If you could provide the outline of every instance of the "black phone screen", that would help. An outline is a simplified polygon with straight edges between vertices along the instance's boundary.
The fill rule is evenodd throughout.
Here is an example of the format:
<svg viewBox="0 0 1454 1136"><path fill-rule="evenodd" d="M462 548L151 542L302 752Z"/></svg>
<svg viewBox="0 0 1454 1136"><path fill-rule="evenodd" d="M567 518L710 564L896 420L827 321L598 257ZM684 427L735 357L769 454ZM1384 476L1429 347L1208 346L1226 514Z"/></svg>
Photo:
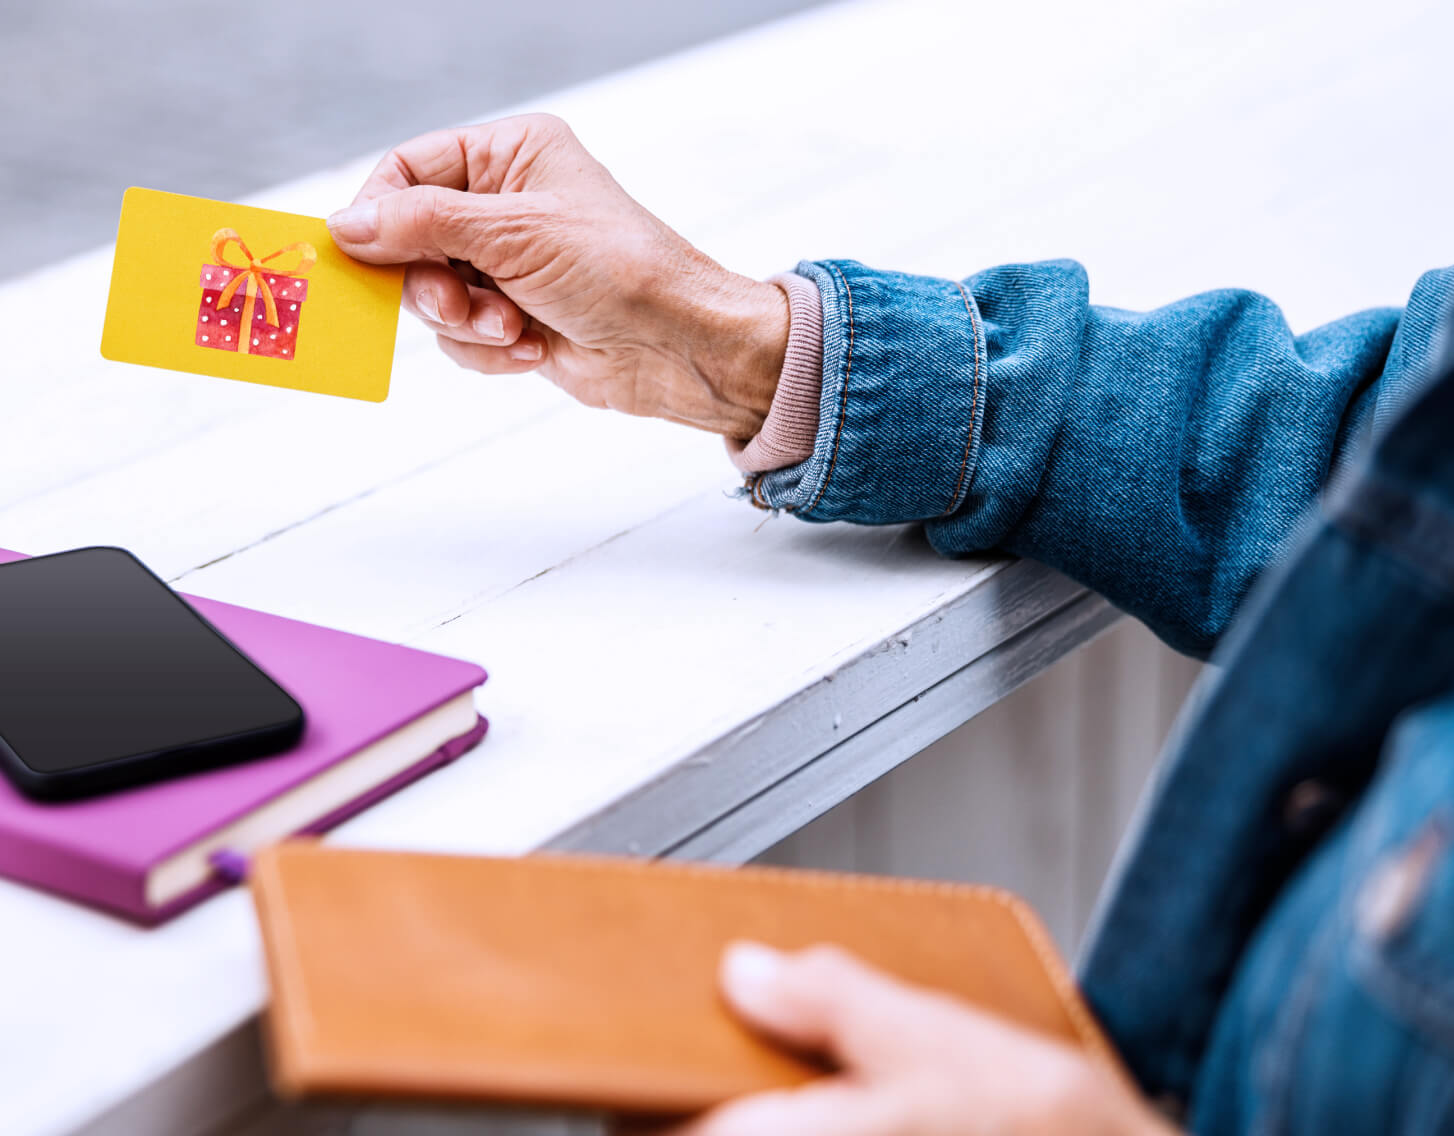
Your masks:
<svg viewBox="0 0 1454 1136"><path fill-rule="evenodd" d="M0 758L20 788L38 796L70 796L188 772L287 748L302 734L302 711L297 702L127 551L113 548L89 548L0 565Z"/></svg>

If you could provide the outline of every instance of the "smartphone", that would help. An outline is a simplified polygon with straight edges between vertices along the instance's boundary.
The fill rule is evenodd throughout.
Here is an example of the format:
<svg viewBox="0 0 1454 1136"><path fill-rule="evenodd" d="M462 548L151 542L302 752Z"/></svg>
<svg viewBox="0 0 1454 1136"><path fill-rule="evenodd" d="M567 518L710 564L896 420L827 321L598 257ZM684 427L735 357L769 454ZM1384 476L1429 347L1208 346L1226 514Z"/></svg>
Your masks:
<svg viewBox="0 0 1454 1136"><path fill-rule="evenodd" d="M74 799L276 754L297 744L304 729L304 713L299 703L129 552L119 548L93 547L0 564L0 771L25 795L44 800Z"/></svg>

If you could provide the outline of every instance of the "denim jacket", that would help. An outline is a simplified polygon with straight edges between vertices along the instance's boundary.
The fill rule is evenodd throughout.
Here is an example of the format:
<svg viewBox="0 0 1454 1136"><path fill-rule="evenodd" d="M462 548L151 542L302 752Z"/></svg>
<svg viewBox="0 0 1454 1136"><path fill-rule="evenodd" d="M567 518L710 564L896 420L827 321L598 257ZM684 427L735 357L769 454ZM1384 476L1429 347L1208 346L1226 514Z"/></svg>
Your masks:
<svg viewBox="0 0 1454 1136"><path fill-rule="evenodd" d="M812 521L923 522L934 547L948 556L997 547L1044 561L1104 594L1178 648L1217 661L1192 697L1114 872L1081 969L1087 995L1147 1093L1178 1104L1197 1132L1454 1132L1454 364L1438 365L1442 320L1454 294L1454 269L1427 273L1402 309L1365 311L1296 337L1269 300L1244 291L1214 291L1144 314L1089 305L1086 274L1073 262L1004 266L958 282L868 270L850 261L801 264L822 291L825 329L821 416L814 454L800 465L749 479L753 500Z"/></svg>

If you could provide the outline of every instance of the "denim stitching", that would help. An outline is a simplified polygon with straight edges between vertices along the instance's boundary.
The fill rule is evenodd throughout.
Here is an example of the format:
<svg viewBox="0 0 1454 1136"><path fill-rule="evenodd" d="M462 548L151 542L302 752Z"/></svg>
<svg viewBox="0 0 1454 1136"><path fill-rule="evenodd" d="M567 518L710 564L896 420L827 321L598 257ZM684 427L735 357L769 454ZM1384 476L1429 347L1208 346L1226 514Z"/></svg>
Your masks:
<svg viewBox="0 0 1454 1136"><path fill-rule="evenodd" d="M765 473L751 473L744 476L742 489L733 495L746 498L751 506L762 511L771 511L772 507L766 500L766 491L764 487Z"/></svg>
<svg viewBox="0 0 1454 1136"><path fill-rule="evenodd" d="M1444 989L1443 972L1434 973L1428 961L1401 952L1397 948L1360 934L1353 942L1351 952L1353 975L1402 1023L1417 1031L1446 1052L1454 1051L1454 1001ZM1447 827L1451 820L1448 807L1436 807L1412 832L1375 855L1371 850L1361 858L1365 862L1376 863L1387 855L1406 855L1433 826L1445 826L1445 842L1439 851L1418 901L1418 912L1412 917L1416 921L1428 905L1427 891L1433 884L1433 874L1449 871L1450 846ZM1360 890L1371 873L1371 869L1360 877Z"/></svg>
<svg viewBox="0 0 1454 1136"><path fill-rule="evenodd" d="M1254 1062L1254 1077L1262 1094L1262 1101L1248 1129L1254 1136L1272 1136L1289 1131L1296 1064L1314 1012L1316 1000L1332 967L1336 964L1336 948L1346 932L1347 915L1340 909L1317 930L1304 958L1302 973L1289 991L1267 1037L1258 1040Z"/></svg>
<svg viewBox="0 0 1454 1136"><path fill-rule="evenodd" d="M1416 1030L1446 1051L1454 1047L1454 1034L1451 1030L1449 1001L1436 981L1429 981L1426 967L1380 955L1365 942L1354 945L1354 956L1359 968L1357 972L1367 989L1376 994L1391 1011L1396 1020L1412 1029Z"/></svg>
<svg viewBox="0 0 1454 1136"><path fill-rule="evenodd" d="M818 492L803 512L811 512L822 498L828 487L835 467L846 417L846 411L853 358L854 330L853 306L851 289L845 277L832 263L825 265L841 282L846 294L849 336L846 354L846 364L839 417L830 463Z"/></svg>
<svg viewBox="0 0 1454 1136"><path fill-rule="evenodd" d="M960 492L964 485L970 455L975 435L975 424L980 384L980 327L966 291L962 283L956 282L972 327L974 362L974 377L968 431L960 469L950 502L940 516L949 516L958 506Z"/></svg>
<svg viewBox="0 0 1454 1136"><path fill-rule="evenodd" d="M1339 950L1354 933L1357 923L1354 907L1359 886L1343 887L1330 913L1320 921L1304 954L1299 975L1294 978L1279 1009L1275 1013L1268 1036L1255 1041L1254 1076L1261 1095L1258 1112L1248 1127L1253 1136L1272 1136L1290 1131L1297 1060L1316 1009L1315 1002L1325 987L1329 974L1337 967ZM1377 827L1366 822L1349 832L1349 860L1356 864L1376 862ZM1367 872L1360 872L1355 879L1360 882Z"/></svg>

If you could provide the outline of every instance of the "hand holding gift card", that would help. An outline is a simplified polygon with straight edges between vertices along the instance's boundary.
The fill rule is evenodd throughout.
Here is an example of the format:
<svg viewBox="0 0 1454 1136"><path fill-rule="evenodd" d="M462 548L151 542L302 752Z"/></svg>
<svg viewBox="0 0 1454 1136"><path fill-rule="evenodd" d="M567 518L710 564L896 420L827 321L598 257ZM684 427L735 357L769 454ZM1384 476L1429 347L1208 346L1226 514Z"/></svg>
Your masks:
<svg viewBox="0 0 1454 1136"><path fill-rule="evenodd" d="M387 397L404 269L366 265L350 259L333 244L323 220L133 187L124 198L101 350L108 359L379 402Z"/></svg>

